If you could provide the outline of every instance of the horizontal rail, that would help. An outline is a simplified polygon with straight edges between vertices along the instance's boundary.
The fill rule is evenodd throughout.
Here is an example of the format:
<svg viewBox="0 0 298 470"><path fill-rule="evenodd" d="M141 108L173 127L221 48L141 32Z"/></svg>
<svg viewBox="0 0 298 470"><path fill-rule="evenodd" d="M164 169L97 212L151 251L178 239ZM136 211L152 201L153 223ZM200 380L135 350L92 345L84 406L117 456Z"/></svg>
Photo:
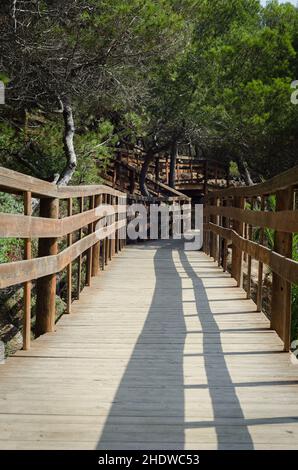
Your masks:
<svg viewBox="0 0 298 470"><path fill-rule="evenodd" d="M297 187L298 185L298 165L289 170L270 179L263 183L253 185L249 186L235 187L230 187L225 189L212 191L209 196L212 197L217 197L221 198L226 197L253 197L265 195L275 194L276 192L292 186Z"/></svg>
<svg viewBox="0 0 298 470"><path fill-rule="evenodd" d="M20 194L24 192L31 192L32 196L43 198L52 198L63 199L92 196L106 194L119 197L123 196L123 193L104 185L72 186L60 187L53 183L50 183L15 171L0 167L0 190L6 192L11 192L15 194Z"/></svg>
<svg viewBox="0 0 298 470"><path fill-rule="evenodd" d="M147 219L147 232L150 227L150 204L155 203L160 205L173 203L182 204L189 201L188 197L164 185L163 189L169 196L151 198L135 195L128 195L108 186L100 185L61 187L5 168L0 168L0 191L23 196L24 214L0 213L0 238L15 238L24 240L24 260L0 264L0 290L13 286L22 285L24 289L23 340L23 349L29 349L31 338L31 319L32 313L31 302L33 281L35 284L36 301L35 306L35 336L54 331L56 318L56 299L57 281L62 280L61 284L65 290L65 312L71 314L71 306L74 295L78 300L83 286L90 286L92 277L98 274L126 244L126 226L129 221L127 206L135 203L143 205L146 209ZM39 198L39 216L32 216L32 197ZM37 240L38 256L32 257L32 240ZM63 240L63 249L59 253L59 240ZM66 273L58 277L56 276L66 269ZM78 208L80 213L72 212ZM75 261L77 269L73 271Z"/></svg>
<svg viewBox="0 0 298 470"><path fill-rule="evenodd" d="M16 285L22 283L42 277L57 273L61 271L68 265L100 240L111 236L115 231L120 229L126 225L126 220L113 223L109 226L101 228L83 238L64 250L60 253L56 255L46 256L30 260L26 260L2 264L0 264L0 288Z"/></svg>
<svg viewBox="0 0 298 470"><path fill-rule="evenodd" d="M298 211L294 210L288 210L275 212L269 211L257 211L246 209L242 209L234 207L212 206L207 206L205 209L205 215L217 215L238 220L239 221L258 227L269 228L289 233L298 232Z"/></svg>
<svg viewBox="0 0 298 470"><path fill-rule="evenodd" d="M270 267L274 272L278 274L282 273L283 278L294 284L298 284L298 262L280 255L267 247L266 247L255 242L242 237L232 229L221 227L210 222L208 228L205 225L205 230L208 229L228 241L232 242L237 248L246 253L254 259L263 263Z"/></svg>
<svg viewBox="0 0 298 470"><path fill-rule="evenodd" d="M126 213L126 206L118 206L102 205L93 209L68 217L61 219L53 219L42 217L35 217L16 214L12 214L0 213L0 218L1 222L0 229L0 237L6 238L10 237L23 238L60 238L66 235L92 223L107 215L120 214Z"/></svg>
<svg viewBox="0 0 298 470"><path fill-rule="evenodd" d="M291 332L292 284L298 285L298 262L293 259L293 234L298 233L298 211L295 202L295 195L298 189L298 166L295 167L263 183L257 185L241 187L235 187L209 193L206 198L204 212L204 250L222 265L225 272L230 266L231 274L236 279L238 287L244 285L244 279L248 299L252 294L252 260L258 261L256 301L257 311L261 311L263 305L264 265L268 266L271 271L272 284L271 295L271 308L269 313L272 327L284 342L284 347L287 352L290 348ZM267 198L274 195L275 207L268 210L269 204ZM244 260L247 268L246 279L243 272ZM244 208L248 202L253 209ZM231 243L231 251L227 248Z"/></svg>

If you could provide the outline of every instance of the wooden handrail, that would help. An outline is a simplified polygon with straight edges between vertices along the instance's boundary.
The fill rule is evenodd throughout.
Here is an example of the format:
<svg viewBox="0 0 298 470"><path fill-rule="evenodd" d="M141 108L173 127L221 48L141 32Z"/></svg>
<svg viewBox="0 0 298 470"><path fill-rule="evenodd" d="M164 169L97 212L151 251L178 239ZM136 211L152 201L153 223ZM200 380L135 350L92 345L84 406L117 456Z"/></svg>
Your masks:
<svg viewBox="0 0 298 470"><path fill-rule="evenodd" d="M292 186L297 187L298 185L298 165L262 183L257 184L249 186L231 187L225 189L213 191L211 195L209 193L209 197L256 197L260 196L265 195L275 194L277 192Z"/></svg>
<svg viewBox="0 0 298 470"><path fill-rule="evenodd" d="M263 272L263 264L267 265L272 271L271 328L276 330L283 341L285 350L288 351L290 347L291 317L291 284L298 284L298 262L292 259L292 247L293 234L298 232L298 212L294 206L294 197L295 191L298 187L298 166L297 166L263 183L246 187L232 187L218 191L212 191L205 197L204 218L204 251L210 255L227 271L228 243L231 243L231 274L236 279L238 287L243 285L243 255L247 256L247 297L251 298L251 281L252 259L258 261L257 310L261 310L262 304ZM270 229L274 231L274 246L270 247L264 243L265 229ZM266 210L266 198L270 195L276 195L276 210ZM259 230L260 236L258 242L251 239L255 227ZM250 203L252 209L245 208L246 202ZM254 210L255 205L261 206Z"/></svg>
<svg viewBox="0 0 298 470"><path fill-rule="evenodd" d="M61 187L5 168L0 168L0 191L24 196L24 215L18 214L0 213L0 238L24 238L24 260L0 264L0 289L24 284L24 308L23 349L30 349L31 327L31 303L32 283L36 281L36 335L54 331L56 316L56 296L57 274L67 268L67 287L66 304L67 313L71 313L71 305L73 298L73 264L77 259L76 295L78 299L83 285L89 286L93 277L109 263L113 256L123 249L126 243L127 205L137 202L145 206L149 215L149 206L151 202L176 203L180 204L190 201L188 197L176 191L170 191L171 197L149 198L127 194L107 186L101 185ZM31 208L32 197L40 199L39 216L33 216ZM38 239L38 257L32 258L31 244L34 239ZM67 246L60 251L58 241L67 237ZM79 213L73 214L74 202L77 198L79 205ZM83 280L83 259L86 254L86 274ZM67 203L66 214L60 214L65 199Z"/></svg>
<svg viewBox="0 0 298 470"><path fill-rule="evenodd" d="M21 194L25 192L31 192L32 196L39 198L52 198L63 199L83 197L93 196L98 194L107 194L120 197L123 193L107 186L103 185L74 186L60 187L55 184L44 181L12 170L2 167L0 167L0 190L4 192L10 192L14 194Z"/></svg>

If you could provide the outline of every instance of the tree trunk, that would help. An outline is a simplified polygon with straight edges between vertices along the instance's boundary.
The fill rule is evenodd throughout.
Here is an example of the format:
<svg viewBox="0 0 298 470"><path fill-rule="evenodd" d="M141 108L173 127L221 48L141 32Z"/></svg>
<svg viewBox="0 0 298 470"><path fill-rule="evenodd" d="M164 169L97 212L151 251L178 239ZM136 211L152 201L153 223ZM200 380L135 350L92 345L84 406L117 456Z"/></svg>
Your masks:
<svg viewBox="0 0 298 470"><path fill-rule="evenodd" d="M175 189L176 173L176 163L178 155L178 148L177 141L174 141L171 147L171 152L170 157L171 155L170 164L169 182L169 186L174 189Z"/></svg>
<svg viewBox="0 0 298 470"><path fill-rule="evenodd" d="M244 157L240 157L237 159L237 163L239 171L241 177L244 181L247 186L250 186L254 184L254 183L251 176L247 162L242 158Z"/></svg>
<svg viewBox="0 0 298 470"><path fill-rule="evenodd" d="M77 159L73 141L74 139L75 130L73 114L71 103L67 97L66 97L61 100L62 110L64 122L64 134L63 139L65 155L66 155L67 163L65 167L58 180L58 186L66 186L70 181L76 168L77 164Z"/></svg>
<svg viewBox="0 0 298 470"><path fill-rule="evenodd" d="M140 186L141 194L146 197L151 197L151 195L146 184L146 177L148 170L150 164L154 158L154 153L150 152L148 152L145 157L145 159L142 165L141 171L140 174L140 178L139 182Z"/></svg>

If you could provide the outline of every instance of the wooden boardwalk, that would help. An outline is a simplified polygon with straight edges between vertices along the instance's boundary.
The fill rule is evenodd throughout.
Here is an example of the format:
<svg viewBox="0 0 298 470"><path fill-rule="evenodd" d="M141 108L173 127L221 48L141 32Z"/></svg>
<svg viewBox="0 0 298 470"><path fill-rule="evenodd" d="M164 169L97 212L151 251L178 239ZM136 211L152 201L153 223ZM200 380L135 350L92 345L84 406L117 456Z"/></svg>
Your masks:
<svg viewBox="0 0 298 470"><path fill-rule="evenodd" d="M240 288L235 287L236 281L226 274L203 252L185 252L180 242L158 241L131 246L114 259L105 273L93 279L92 286L83 292L80 301L74 302L72 315L64 315L57 325L57 331L43 336L33 342L31 351L21 351L0 367L0 449L273 449L298 449L298 366L292 363L289 354L282 352L282 343L263 314L255 313L255 305Z"/></svg>

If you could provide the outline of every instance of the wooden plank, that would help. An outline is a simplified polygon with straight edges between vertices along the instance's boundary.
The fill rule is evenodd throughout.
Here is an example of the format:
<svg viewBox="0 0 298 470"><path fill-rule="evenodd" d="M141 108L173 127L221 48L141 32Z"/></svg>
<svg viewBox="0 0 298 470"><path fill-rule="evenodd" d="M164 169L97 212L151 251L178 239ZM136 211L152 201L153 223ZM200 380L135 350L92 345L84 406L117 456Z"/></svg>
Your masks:
<svg viewBox="0 0 298 470"><path fill-rule="evenodd" d="M258 270L258 276L257 297L257 311L262 311L262 303L263 283L263 263L259 261ZM260 237L259 242L262 246L264 243L264 228L260 228ZM263 195L261 198L261 210L263 213L265 206L265 198Z"/></svg>
<svg viewBox="0 0 298 470"><path fill-rule="evenodd" d="M87 257L86 264L87 262L86 275L86 285L89 286L91 285L92 269L93 249L93 244L87 251ZM90 196L89 199L89 208L90 210L94 209L94 207L95 201L94 196ZM88 235L92 234L94 228L92 223L91 222L88 226Z"/></svg>
<svg viewBox="0 0 298 470"><path fill-rule="evenodd" d="M209 228L210 230L220 234L224 239L231 241L241 250L249 254L252 258L265 264L271 268L275 272L280 274L286 280L294 284L298 284L298 262L277 253L264 246L262 246L255 242L247 240L239 236L235 231L214 225L209 222Z"/></svg>
<svg viewBox="0 0 298 470"><path fill-rule="evenodd" d="M205 212L211 215L219 215L232 218L240 222L246 223L257 227L268 228L275 230L283 231L289 233L298 232L298 210L286 210L275 212L262 210L260 211L256 211L248 209L243 209L235 207L220 207L209 205L205 207Z"/></svg>
<svg viewBox="0 0 298 470"><path fill-rule="evenodd" d="M111 213L119 211L121 212L122 208L116 206L108 208L103 206L88 210L81 213L66 217L62 219L54 219L38 217L29 217L24 215L0 213L1 224L0 229L0 237L4 238L8 237L27 238L59 238L97 221L105 215L108 210Z"/></svg>
<svg viewBox="0 0 298 470"><path fill-rule="evenodd" d="M66 313L70 314L71 312L72 298L72 263L70 263L67 267L67 288ZM68 217L72 216L73 205L73 201L70 197L67 201L67 205ZM69 248L72 244L72 233L67 234L67 245Z"/></svg>
<svg viewBox="0 0 298 470"><path fill-rule="evenodd" d="M78 264L77 271L77 297L78 301L80 297L82 278L82 255L83 251L79 254L77 262ZM84 198L80 196L79 201L79 209L80 213L84 213ZM83 236L83 229L82 224L79 229L79 242L82 240Z"/></svg>
<svg viewBox="0 0 298 470"><path fill-rule="evenodd" d="M31 281L27 281L24 285L24 304L23 327L23 349L26 350L30 349L31 339L31 295L32 285ZM31 216L32 210L32 203L31 192L24 192L24 214L27 216ZM25 241L25 248L24 259L29 261L32 257L32 248L31 239L27 238Z"/></svg>
<svg viewBox="0 0 298 470"><path fill-rule="evenodd" d="M36 304L36 319L35 330L36 336L38 336L45 333L54 331L56 307L56 270L49 273L43 272L41 277L38 278L36 286L37 297ZM38 254L39 258L37 259L41 260L47 257L56 257L58 252L58 243L57 238L49 238L47 239L39 239ZM43 199L40 203L40 214L45 217L52 218L59 218L59 199ZM24 263L34 263L36 260L24 261Z"/></svg>
<svg viewBox="0 0 298 470"><path fill-rule="evenodd" d="M3 191L12 192L16 194L20 194L27 191L32 193L32 195L43 198L44 197L60 199L83 197L99 194L110 194L116 196L124 195L122 193L105 185L98 185L58 187L57 185L2 167L0 167L0 189Z"/></svg>
<svg viewBox="0 0 298 470"><path fill-rule="evenodd" d="M15 285L59 272L97 242L107 237L117 229L125 225L125 221L122 221L104 228L102 228L78 241L63 251L56 255L43 256L32 260L0 264L0 288L2 288Z"/></svg>
<svg viewBox="0 0 298 470"><path fill-rule="evenodd" d="M291 284L287 280L283 278L283 270L273 272L272 287L271 322L271 327L276 330L279 335L284 342L285 351L289 351L290 345L291 323ZM275 232L274 249L277 252L281 255L288 258L292 256L292 234L277 231ZM294 201L294 195L293 188L289 188L278 192L276 196L276 210L278 211L288 209L293 209Z"/></svg>
<svg viewBox="0 0 298 470"><path fill-rule="evenodd" d="M234 243L232 237L232 276L236 279L238 287L242 287L242 265L243 251L240 246ZM233 230L243 239L243 231L244 227L243 223L233 218ZM234 197L234 205L240 209L244 208L244 204L245 202L244 198Z"/></svg>
<svg viewBox="0 0 298 470"><path fill-rule="evenodd" d="M222 190L212 192L213 196L220 197L228 196L235 197L253 197L257 196L274 194L279 191L287 188L292 186L297 188L298 182L298 165L278 175L266 181L266 182L250 186L238 187L232 187Z"/></svg>
<svg viewBox="0 0 298 470"><path fill-rule="evenodd" d="M92 275L93 277L97 275L100 269L100 241L93 246L92 267ZM102 195L97 195L95 198L95 211L101 205L102 201ZM96 229L96 223L94 223L93 227L93 231L97 230ZM120 210L117 206L116 211Z"/></svg>
<svg viewBox="0 0 298 470"><path fill-rule="evenodd" d="M91 287L82 292L80 300L74 302L72 315L64 315L57 325L57 332L44 335L33 342L30 352L22 351L1 366L0 385L0 448L27 449L154 449L244 449L261 448L298 449L297 397L298 369L283 351L282 343L275 331L270 331L268 318L256 312L252 301L246 299L246 293L203 252L183 252L183 242L158 240L130 246L118 257L104 275L93 279Z"/></svg>

